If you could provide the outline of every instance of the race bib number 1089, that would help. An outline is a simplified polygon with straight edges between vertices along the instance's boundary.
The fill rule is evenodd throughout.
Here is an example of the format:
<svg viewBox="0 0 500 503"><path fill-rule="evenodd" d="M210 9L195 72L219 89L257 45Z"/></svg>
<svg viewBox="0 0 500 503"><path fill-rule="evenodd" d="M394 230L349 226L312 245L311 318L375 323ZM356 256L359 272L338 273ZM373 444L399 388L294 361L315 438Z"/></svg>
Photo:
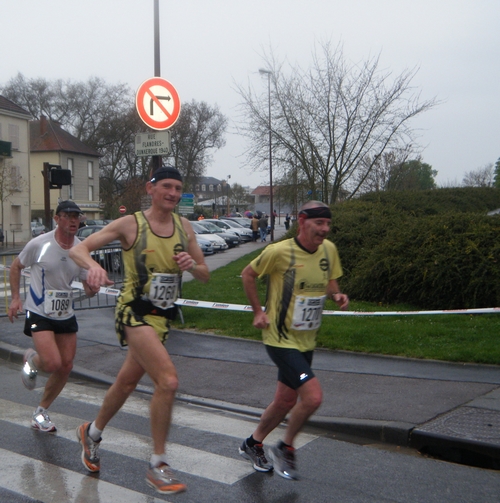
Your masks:
<svg viewBox="0 0 500 503"><path fill-rule="evenodd" d="M73 292L71 291L48 290L45 295L44 308L45 316L53 318L70 318L73 314Z"/></svg>

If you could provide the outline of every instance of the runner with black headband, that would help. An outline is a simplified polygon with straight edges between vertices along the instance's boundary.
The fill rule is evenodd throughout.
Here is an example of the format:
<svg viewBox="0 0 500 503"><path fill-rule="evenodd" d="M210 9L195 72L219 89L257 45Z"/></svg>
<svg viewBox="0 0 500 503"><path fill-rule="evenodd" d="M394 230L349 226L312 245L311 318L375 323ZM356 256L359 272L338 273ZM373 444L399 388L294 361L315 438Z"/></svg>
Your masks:
<svg viewBox="0 0 500 503"><path fill-rule="evenodd" d="M127 355L114 383L108 390L95 421L82 424L77 430L77 436L82 448L81 461L90 472L100 471L100 461L98 453L102 432L113 416L117 413L146 372L155 385L150 407L151 429L154 449L146 479L148 484L161 493L177 493L185 490L187 486L177 480L167 462L165 450L171 419L173 404L178 383L176 369L164 345L169 329L169 317L178 294L182 273L188 270L197 280L208 282L209 272L189 221L173 212L182 195L182 178L178 170L172 167L161 167L146 184L147 193L151 196L152 206L147 210L115 220L74 248L70 255L76 263L87 270L87 281L93 288L111 284L104 269L91 258L90 252L100 248L114 240L119 239L123 249L123 259L125 274L124 284L117 300L115 325L121 345L128 346Z"/></svg>
<svg viewBox="0 0 500 503"><path fill-rule="evenodd" d="M322 389L311 368L317 334L320 327L324 303L327 297L335 301L342 310L347 309L349 302L348 296L340 291L336 280L343 274L337 250L333 243L325 239L330 229L331 211L325 203L310 200L301 209L298 216L298 236L270 245L242 271L244 289L254 313L253 325L262 330L263 341L270 357L278 368L278 382L273 401L264 412L256 429L250 437L243 441L239 449L240 454L251 461L255 470L263 472L274 470L285 479L298 480L293 442L307 420L318 408L322 401ZM267 459L263 446L264 439L283 421L290 412L283 440L271 448ZM255 280L263 276L268 276L266 302L266 310L262 309Z"/></svg>

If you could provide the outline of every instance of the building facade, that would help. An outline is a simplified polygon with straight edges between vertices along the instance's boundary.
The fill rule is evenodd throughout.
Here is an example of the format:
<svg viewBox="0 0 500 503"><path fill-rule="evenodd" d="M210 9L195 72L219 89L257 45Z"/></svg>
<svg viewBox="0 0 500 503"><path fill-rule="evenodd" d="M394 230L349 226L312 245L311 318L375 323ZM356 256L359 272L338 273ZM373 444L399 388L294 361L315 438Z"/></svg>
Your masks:
<svg viewBox="0 0 500 503"><path fill-rule="evenodd" d="M29 122L32 117L28 112L3 96L0 96L0 160L0 241L6 244L26 243L31 237L30 219L31 215L30 200L30 151Z"/></svg>
<svg viewBox="0 0 500 503"><path fill-rule="evenodd" d="M102 212L99 195L99 162L100 154L63 129L59 123L50 120L42 116L39 120L30 122L31 168L31 210L32 218L43 222L44 214L44 179L42 174L44 163L49 163L71 171L71 185L64 186L60 189L50 189L50 207L53 212L59 201L71 199L82 209L88 219L100 219Z"/></svg>

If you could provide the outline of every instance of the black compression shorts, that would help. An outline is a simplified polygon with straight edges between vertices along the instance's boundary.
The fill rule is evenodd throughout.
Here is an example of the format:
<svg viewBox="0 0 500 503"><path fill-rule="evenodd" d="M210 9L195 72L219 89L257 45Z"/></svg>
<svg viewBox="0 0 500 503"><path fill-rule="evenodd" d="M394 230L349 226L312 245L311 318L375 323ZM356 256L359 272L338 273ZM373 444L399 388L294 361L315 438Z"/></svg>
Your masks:
<svg viewBox="0 0 500 503"><path fill-rule="evenodd" d="M51 331L57 334L69 334L78 332L78 325L75 315L68 319L62 320L52 319L44 317L30 311L26 311L26 316L24 330L24 334L31 337L33 332L47 331Z"/></svg>
<svg viewBox="0 0 500 503"><path fill-rule="evenodd" d="M311 368L313 355L313 351L301 352L295 349L287 348L281 348L265 345L266 349L270 357L278 368L278 381L295 390L303 384L315 376Z"/></svg>

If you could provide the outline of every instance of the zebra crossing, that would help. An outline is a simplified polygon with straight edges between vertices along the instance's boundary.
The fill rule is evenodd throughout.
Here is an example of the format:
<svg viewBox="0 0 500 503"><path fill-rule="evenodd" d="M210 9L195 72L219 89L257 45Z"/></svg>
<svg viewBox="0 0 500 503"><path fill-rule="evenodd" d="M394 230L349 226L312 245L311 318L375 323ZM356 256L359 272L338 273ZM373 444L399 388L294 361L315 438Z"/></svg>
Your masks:
<svg viewBox="0 0 500 503"><path fill-rule="evenodd" d="M93 417L83 418L51 411L51 418L58 428L56 435L44 434L29 431L30 442L40 441L48 445L54 438L68 446L60 456L71 456L71 463L55 464L41 456L37 458L7 449L0 445L0 488L46 503L147 502L166 501L161 495L157 495L143 483L132 489L120 486L119 481L113 481L89 475L81 465L78 457L80 452L75 433L77 426ZM229 488L255 473L250 463L238 456L237 448L242 439L249 435L255 428L255 419L214 410L190 404L177 403L173 412L172 428L208 434L218 442L228 443L230 456L218 454L200 444L195 447L175 440L168 443L167 450L169 462L181 479L187 475L201 482L205 480ZM141 461L144 468L152 452L149 429L143 434L109 425L104 432L101 448L101 463L114 454L133 461ZM78 406L100 406L106 390L77 383L68 383L59 397L77 405L70 410L78 410ZM34 407L0 397L1 421L14 427L31 430L29 422ZM130 397L120 412L131 418L149 419L149 398L137 394ZM298 436L296 448L301 448L318 437L305 433ZM282 430L278 429L267 440L268 444L275 443L282 435ZM38 484L27 484L25 478L27 472L33 480L51 482Z"/></svg>

